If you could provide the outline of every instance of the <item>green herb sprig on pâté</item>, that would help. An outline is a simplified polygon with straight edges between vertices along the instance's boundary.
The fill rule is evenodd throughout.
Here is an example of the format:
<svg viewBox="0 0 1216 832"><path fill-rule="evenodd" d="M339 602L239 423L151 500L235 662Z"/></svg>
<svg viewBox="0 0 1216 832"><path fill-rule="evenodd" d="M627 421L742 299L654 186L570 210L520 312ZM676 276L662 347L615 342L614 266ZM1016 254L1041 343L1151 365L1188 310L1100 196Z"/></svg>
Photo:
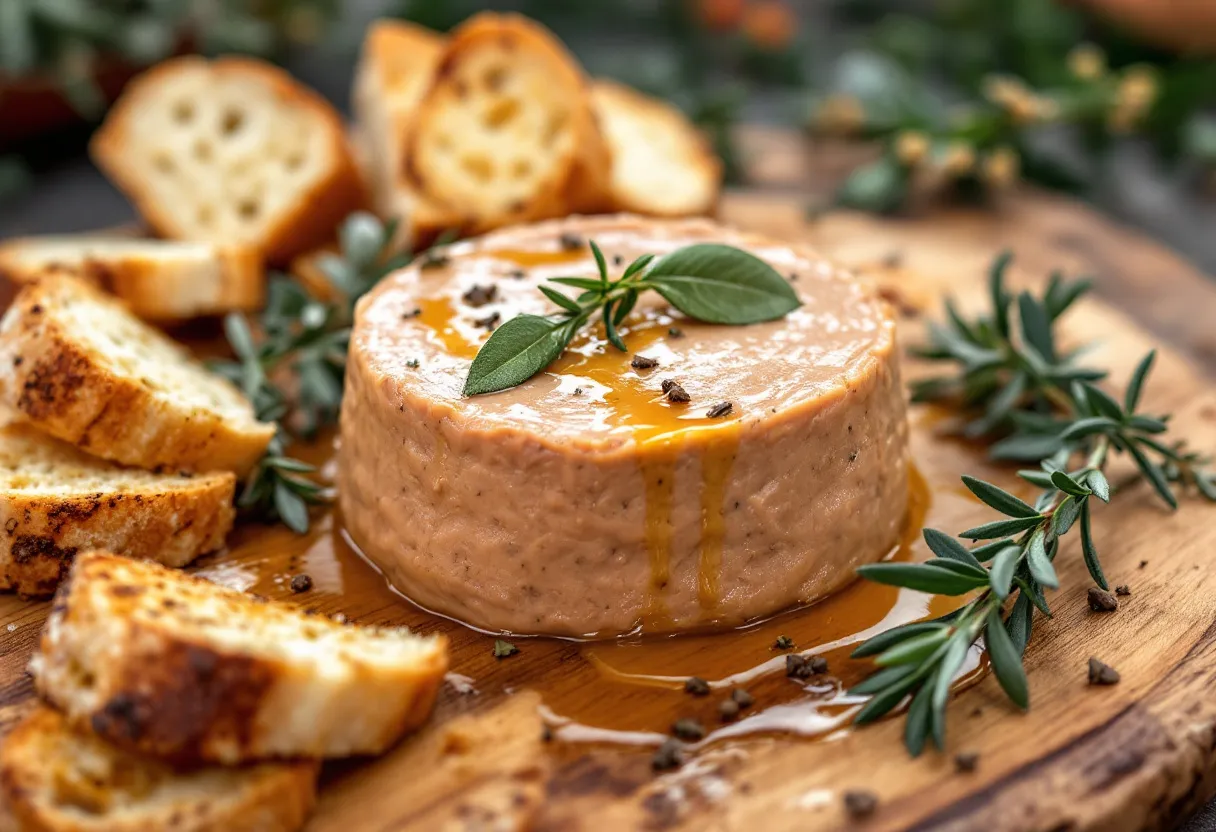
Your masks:
<svg viewBox="0 0 1216 832"><path fill-rule="evenodd" d="M292 437L308 438L336 422L341 401L346 357L355 303L385 275L410 261L409 253L393 253L396 222L385 223L364 212L353 213L343 222L339 236L341 254L322 255L316 264L330 284L332 299L315 298L300 282L283 273L271 276L266 307L255 321L235 312L224 319L224 332L237 359L212 362L211 367L237 385L252 402L259 420L276 423L279 428L266 454L246 480L236 503L246 514L270 522L280 520L300 534L309 528L309 506L325 501L325 490L307 475L314 473L315 467L286 455L285 448Z"/></svg>
<svg viewBox="0 0 1216 832"><path fill-rule="evenodd" d="M904 739L910 754L918 755L930 737L940 749L944 744L947 698L969 651L982 637L995 675L1005 693L1021 709L1029 708L1029 688L1022 661L1032 631L1034 614L1052 615L1044 591L1060 587L1054 563L1064 537L1079 526L1082 556L1096 585L1108 589L1092 532L1091 501L1110 502L1113 491L1103 471L1112 456L1126 453L1169 508L1177 507L1176 488L1191 484L1207 499L1216 501L1216 476L1184 442L1166 440L1167 418L1140 412L1140 399L1156 354L1146 354L1133 373L1120 402L1095 385L1106 373L1079 365L1079 352L1062 353L1053 329L1061 314L1089 288L1085 282L1068 282L1054 274L1042 296L1010 293L1003 280L1010 258L1006 253L995 261L989 277L989 314L967 320L948 302L946 324L931 326L929 344L918 352L927 360L953 365L954 372L916 382L912 388L915 401L949 401L971 415L964 431L973 437L994 439L989 449L994 458L1038 462L1038 467L1017 472L1023 479L1043 489L1032 505L993 484L963 476L964 486L1003 517L954 535L927 527L923 537L935 557L924 563L878 563L858 569L870 581L948 596L980 593L958 610L936 619L900 626L869 639L854 651L853 657L872 657L880 669L850 691L871 697L855 716L860 724L880 718L910 697Z"/></svg>
<svg viewBox="0 0 1216 832"><path fill-rule="evenodd" d="M622 353L628 349L618 330L644 291L655 290L682 313L696 320L719 324L743 325L778 319L801 305L795 291L774 268L750 253L728 245L709 243L690 245L658 258L648 253L637 258L614 280L609 278L606 260L599 246L593 240L589 243L599 274L595 277L555 277L547 282L580 290L575 298L544 285L538 289L562 311L550 316L518 315L497 328L480 349L471 366L462 392L467 396L498 392L526 381L557 359L583 326L598 314L603 323L607 340Z"/></svg>

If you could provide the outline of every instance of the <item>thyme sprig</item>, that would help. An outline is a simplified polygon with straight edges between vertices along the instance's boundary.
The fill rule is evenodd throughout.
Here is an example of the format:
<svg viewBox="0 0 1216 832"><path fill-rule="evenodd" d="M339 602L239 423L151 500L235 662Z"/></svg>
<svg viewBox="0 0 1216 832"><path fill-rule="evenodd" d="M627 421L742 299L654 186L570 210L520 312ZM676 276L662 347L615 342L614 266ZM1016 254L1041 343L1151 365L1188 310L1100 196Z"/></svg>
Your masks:
<svg viewBox="0 0 1216 832"><path fill-rule="evenodd" d="M971 436L995 439L989 450L995 458L1037 461L1039 467L1017 471L1020 478L1042 489L1032 504L993 484L963 475L964 486L1002 517L954 535L926 527L923 538L935 557L923 563L878 563L858 569L870 581L953 597L979 593L956 611L938 618L897 627L870 639L855 650L854 657L872 657L880 669L850 691L870 698L855 717L860 724L880 718L910 697L904 740L910 754L919 755L929 737L940 749L944 744L947 699L951 686L972 647L982 638L997 680L1008 697L1021 709L1029 708L1029 688L1022 660L1032 632L1035 611L1051 617L1045 591L1060 588L1054 563L1064 537L1078 527L1082 557L1095 584L1108 589L1092 532L1091 501L1111 502L1113 491L1103 471L1113 456L1126 453L1169 508L1177 507L1176 488L1191 484L1207 499L1216 501L1216 479L1202 456L1188 449L1185 442L1165 439L1168 418L1139 411L1140 401L1156 355L1150 351L1136 367L1120 401L1095 385L1106 373L1079 365L1080 351L1062 352L1052 326L1089 287L1054 274L1042 296L1009 293L1004 278L1010 256L998 256L989 275L990 312L969 320L947 302L947 323L930 327L929 345L918 352L928 360L953 365L953 372L914 383L914 398L921 401L950 401L971 417L963 430Z"/></svg>
<svg viewBox="0 0 1216 832"><path fill-rule="evenodd" d="M240 387L253 404L259 420L277 423L279 429L266 454L247 479L236 504L249 515L270 522L281 521L301 534L309 527L308 506L325 501L325 490L310 477L316 467L286 455L285 450L292 437L309 438L336 421L341 401L347 350L355 303L385 275L409 261L408 253L393 254L395 222L383 223L371 214L356 212L343 221L339 236L341 254L323 254L316 263L329 285L315 293L288 275L276 274L271 276L266 307L255 321L235 312L224 319L224 330L236 359L211 362L212 368Z"/></svg>

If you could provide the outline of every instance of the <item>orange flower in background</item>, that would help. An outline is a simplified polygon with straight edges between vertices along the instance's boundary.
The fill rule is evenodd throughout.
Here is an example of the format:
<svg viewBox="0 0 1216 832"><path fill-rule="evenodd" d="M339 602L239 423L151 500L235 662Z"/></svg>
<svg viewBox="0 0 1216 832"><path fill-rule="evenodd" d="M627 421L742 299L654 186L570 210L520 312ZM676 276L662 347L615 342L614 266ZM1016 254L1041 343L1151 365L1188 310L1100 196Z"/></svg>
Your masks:
<svg viewBox="0 0 1216 832"><path fill-rule="evenodd" d="M759 0L747 5L743 20L743 29L747 39L757 46L767 50L778 51L783 50L790 45L798 29L798 19L787 4L781 0Z"/></svg>
<svg viewBox="0 0 1216 832"><path fill-rule="evenodd" d="M738 29L743 19L746 4L745 0L693 0L696 16L700 23L710 30L719 31L732 31Z"/></svg>

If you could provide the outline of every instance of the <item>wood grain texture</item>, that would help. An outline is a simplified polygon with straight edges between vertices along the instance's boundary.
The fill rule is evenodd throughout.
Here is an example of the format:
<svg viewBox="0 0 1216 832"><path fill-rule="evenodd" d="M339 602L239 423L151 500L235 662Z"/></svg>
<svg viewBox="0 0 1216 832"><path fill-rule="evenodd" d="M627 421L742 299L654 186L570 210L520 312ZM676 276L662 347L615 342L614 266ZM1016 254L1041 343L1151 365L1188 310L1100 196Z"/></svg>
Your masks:
<svg viewBox="0 0 1216 832"><path fill-rule="evenodd" d="M489 654L487 636L451 628L460 673L472 677L477 694L446 689L431 725L381 760L328 766L311 830L341 832L437 829L629 829L1104 830L1168 829L1216 792L1216 574L1216 509L1190 498L1170 514L1138 483L1095 513L1095 533L1111 583L1129 583L1132 593L1114 614L1093 614L1085 604L1087 577L1074 540L1057 561L1063 589L1053 597L1056 618L1039 621L1026 658L1033 709L1017 714L990 677L958 694L952 703L948 750L910 761L901 749L901 720L836 733L827 742L764 738L708 747L680 771L654 776L647 754L600 746L542 742L538 700L564 696L605 712L668 707L598 683L586 672L588 646L523 641L521 655L498 663ZM1009 246L1018 253L1012 277L1023 286L1040 283L1052 267L1095 275L1096 295L1068 314L1069 338L1098 343L1091 363L1110 367L1119 385L1150 345L1166 345L1144 398L1148 408L1176 413L1174 428L1205 449L1216 449L1216 390L1207 378L1216 368L1216 350L1204 346L1216 316L1216 290L1186 263L1126 229L1111 225L1076 204L1028 192L1009 200L997 214L946 211L917 219L885 220L846 213L806 221L802 195L748 192L729 195L722 216L735 224L810 243L881 283L906 314L900 333L906 344L918 338L920 318L936 313L942 293L954 293L964 307L982 304L983 271L996 250ZM367 567L326 555L334 529L328 519L304 539L279 529L240 528L228 553L203 564L210 575L327 612L342 611L356 621L441 628L391 596ZM950 490L958 474L969 472L1009 484L1013 472L986 462L977 448L950 438L940 412L913 408L913 453L936 496L928 522L951 530L987 516L984 508ZM0 732L27 706L32 692L23 670L48 606L0 596ZM867 821L849 821L840 794L854 787L876 792L880 807ZM1123 681L1110 689L1087 686L1085 664L1092 654L1118 667ZM319 588L304 600L294 599L282 577L304 568ZM962 750L980 754L975 773L956 773L951 756ZM909 361L910 376L925 369Z"/></svg>

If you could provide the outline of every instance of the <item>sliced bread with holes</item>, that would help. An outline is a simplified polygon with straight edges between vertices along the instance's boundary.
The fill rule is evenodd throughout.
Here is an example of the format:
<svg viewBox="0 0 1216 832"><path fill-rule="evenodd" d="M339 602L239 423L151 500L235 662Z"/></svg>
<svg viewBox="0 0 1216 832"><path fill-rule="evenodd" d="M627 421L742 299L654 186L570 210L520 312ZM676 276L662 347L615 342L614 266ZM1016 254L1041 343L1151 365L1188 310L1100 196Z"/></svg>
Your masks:
<svg viewBox="0 0 1216 832"><path fill-rule="evenodd" d="M252 406L235 386L207 370L167 336L131 315L119 302L77 278L53 274L23 288L0 323L0 403L45 432L101 457L141 468L179 470L231 470L241 475L251 469L273 438L275 427L256 420Z"/></svg>
<svg viewBox="0 0 1216 832"><path fill-rule="evenodd" d="M190 55L164 62L132 81L92 140L91 153L98 166L127 194L152 228L165 237L254 246L271 262L286 262L295 254L325 242L342 218L362 204L363 190L340 116L326 101L277 68L255 59L228 57L212 61Z"/></svg>
<svg viewBox="0 0 1216 832"><path fill-rule="evenodd" d="M101 548L175 567L185 566L201 554L221 548L233 524L235 476L227 472L199 475L160 473L125 468L88 455L23 423L0 427L0 543L0 590L13 590L29 597L50 596L69 569L76 552Z"/></svg>
<svg viewBox="0 0 1216 832"><path fill-rule="evenodd" d="M599 141L586 80L578 64L549 30L519 15L479 13L454 30L433 81L416 113L406 152L407 174L414 188L465 218L465 231L476 232L512 223L567 214L572 193L590 186L576 182L585 143Z"/></svg>
<svg viewBox="0 0 1216 832"><path fill-rule="evenodd" d="M0 792L23 829L45 832L147 832L152 829L179 832L294 832L302 827L315 801L318 764L313 761L263 763L235 768L212 766L178 770L166 763L120 750L89 732L71 727L60 713L40 706L18 724L0 747Z"/></svg>
<svg viewBox="0 0 1216 832"><path fill-rule="evenodd" d="M723 173L721 163L697 128L677 109L666 103L614 82L599 80L592 87L592 97L601 127L612 150L611 189L614 207L618 210L657 216L674 217L709 214L714 208L720 195Z"/></svg>
<svg viewBox="0 0 1216 832"><path fill-rule="evenodd" d="M167 759L220 761L227 764L274 757L335 757L381 753L428 717L448 664L444 637L419 637L404 629L349 626L266 601L154 564L100 552L79 555L68 580L61 586L30 668L41 696L66 712L74 724L86 726L118 745Z"/></svg>
<svg viewBox="0 0 1216 832"><path fill-rule="evenodd" d="M51 272L78 275L121 299L138 317L155 322L171 322L261 308L264 298L264 269L258 250L245 246L222 246L208 242L127 239L119 237L49 236L14 239L0 245L0 275L18 283L29 283Z"/></svg>
<svg viewBox="0 0 1216 832"><path fill-rule="evenodd" d="M427 244L448 228L458 232L462 224L459 216L412 188L405 175L405 150L417 109L430 84L446 48L446 38L426 28L402 21L380 20L372 24L365 38L351 96L356 125L352 137L375 211L385 219L396 218L400 221L403 241L417 247Z"/></svg>

